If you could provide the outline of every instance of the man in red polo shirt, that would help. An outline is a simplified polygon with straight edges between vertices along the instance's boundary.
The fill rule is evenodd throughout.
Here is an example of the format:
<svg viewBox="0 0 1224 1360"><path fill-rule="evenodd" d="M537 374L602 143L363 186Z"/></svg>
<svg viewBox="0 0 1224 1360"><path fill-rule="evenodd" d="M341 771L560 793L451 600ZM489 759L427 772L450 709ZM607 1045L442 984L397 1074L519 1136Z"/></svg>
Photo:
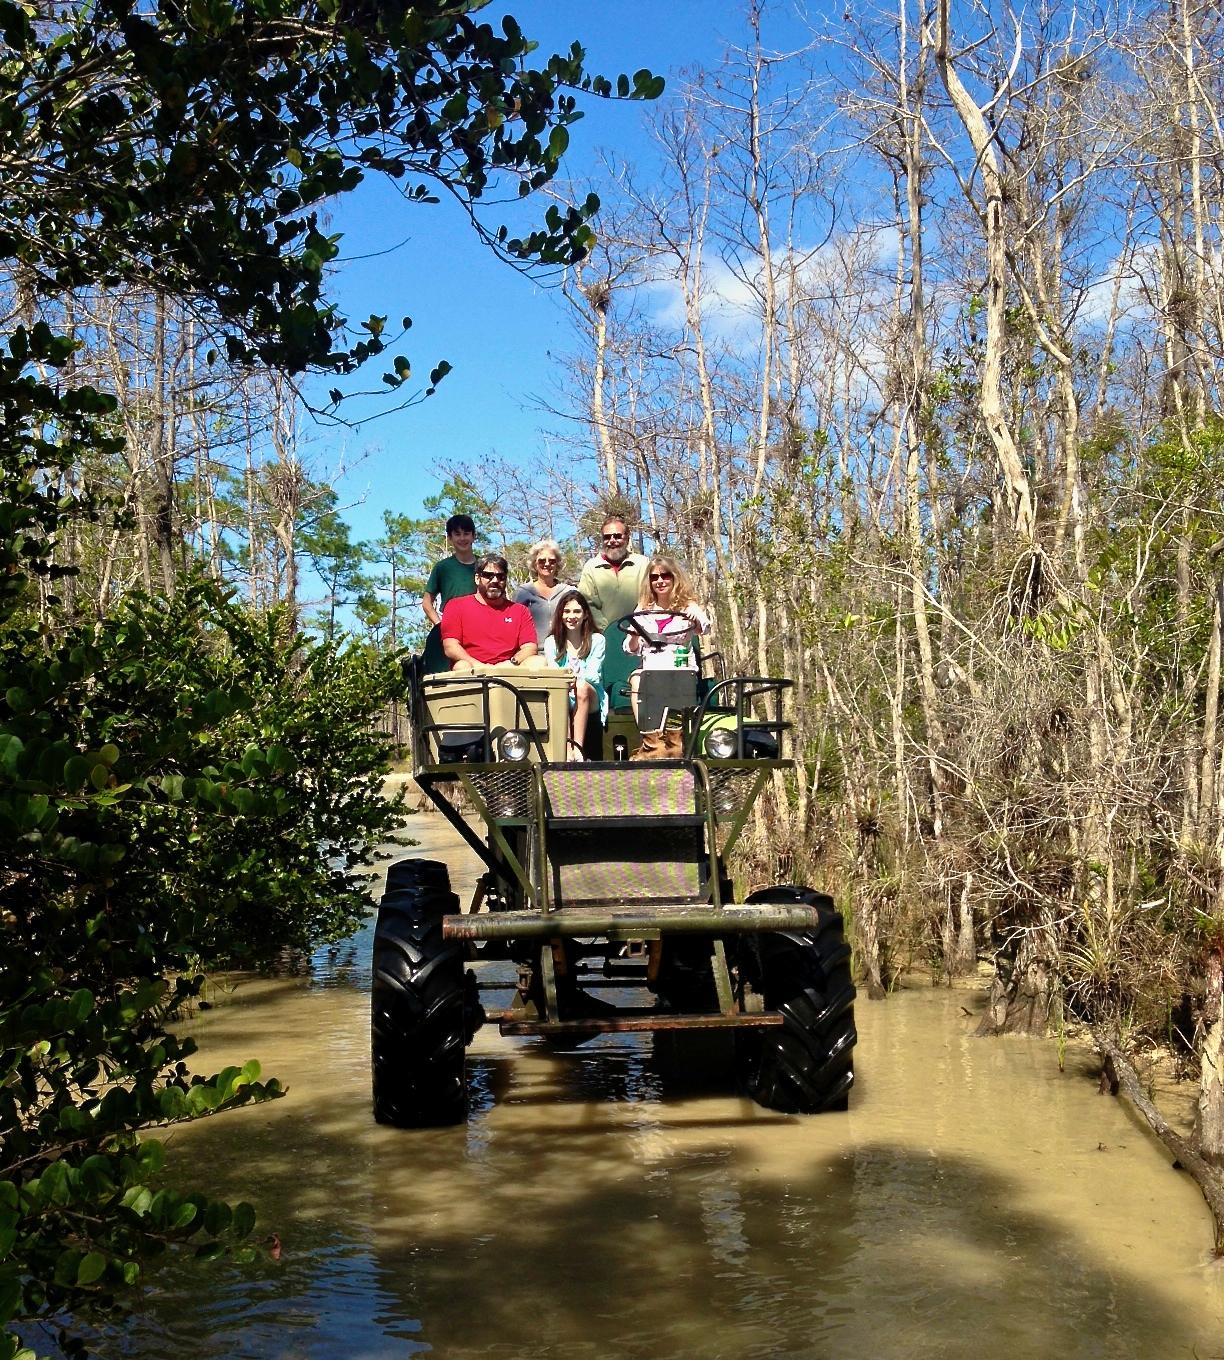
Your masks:
<svg viewBox="0 0 1224 1360"><path fill-rule="evenodd" d="M443 649L453 671L470 671L478 664L490 665L509 662L519 666L535 657L538 650L535 625L527 606L509 601L507 594L508 566L505 558L496 554L486 554L477 560L475 570L476 594L452 598L443 609L440 627Z"/></svg>

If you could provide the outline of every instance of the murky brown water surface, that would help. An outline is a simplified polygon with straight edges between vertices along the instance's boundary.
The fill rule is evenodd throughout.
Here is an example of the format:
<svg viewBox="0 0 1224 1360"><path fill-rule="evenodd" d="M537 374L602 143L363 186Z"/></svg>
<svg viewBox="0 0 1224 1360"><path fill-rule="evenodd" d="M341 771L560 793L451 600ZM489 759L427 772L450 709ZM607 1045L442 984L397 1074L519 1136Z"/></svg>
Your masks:
<svg viewBox="0 0 1224 1360"><path fill-rule="evenodd" d="M368 1110L368 934L326 957L312 981L246 981L193 1027L209 1065L256 1056L291 1088L287 1098L176 1134L174 1152L195 1180L257 1203L263 1231L280 1235L280 1260L162 1276L147 1313L127 1327L114 1350L137 1358L189 1353L199 1357L553 1357L836 1358L845 1357L1224 1357L1224 1272L1208 1263L1209 1221L1199 1195L1119 1103L1097 1095L1082 1057L1060 1075L1050 1045L972 1039L971 994L919 988L878 1004L859 1003L858 1080L848 1113L801 1119L768 1113L720 1088L708 1055L697 1054L686 1086L659 1071L646 1036L609 1036L567 1054L482 1030L470 1056L475 1112L465 1129L406 1133L374 1126ZM438 817L412 821L424 853L444 856L470 874L470 858Z"/></svg>

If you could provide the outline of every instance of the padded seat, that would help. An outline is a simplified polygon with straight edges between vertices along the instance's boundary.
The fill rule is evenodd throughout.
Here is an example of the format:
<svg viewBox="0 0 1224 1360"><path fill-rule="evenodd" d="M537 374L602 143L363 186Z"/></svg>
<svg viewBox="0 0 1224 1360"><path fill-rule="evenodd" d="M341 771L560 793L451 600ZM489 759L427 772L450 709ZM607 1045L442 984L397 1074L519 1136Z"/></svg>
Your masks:
<svg viewBox="0 0 1224 1360"><path fill-rule="evenodd" d="M641 665L640 657L624 651L625 633L619 628L619 620L609 624L605 632L605 652L601 670L601 679L609 699L610 711L615 713L631 711L629 692L629 678Z"/></svg>

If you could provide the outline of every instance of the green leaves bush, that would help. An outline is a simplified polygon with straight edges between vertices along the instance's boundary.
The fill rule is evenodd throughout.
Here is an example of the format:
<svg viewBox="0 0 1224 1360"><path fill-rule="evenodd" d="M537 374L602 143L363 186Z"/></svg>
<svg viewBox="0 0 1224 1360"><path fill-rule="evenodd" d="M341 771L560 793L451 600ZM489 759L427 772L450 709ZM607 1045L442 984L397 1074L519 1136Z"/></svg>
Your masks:
<svg viewBox="0 0 1224 1360"><path fill-rule="evenodd" d="M315 205L354 188L368 172L422 180L403 191L413 205L437 201L429 186L448 188L473 211L489 185L511 178L525 194L552 179L578 113L574 89L611 95L611 82L585 73L580 46L536 69L525 64L534 46L508 17L498 30L473 18L477 3L342 0L193 0L188 4L109 0L44 8L24 0L0 0L0 246L12 317L0 358L0 1360L20 1351L13 1322L114 1305L148 1257L182 1243L207 1256L246 1237L251 1211L154 1187L162 1150L145 1130L277 1095L252 1064L205 1078L188 1070L191 1047L172 1027L200 985L200 963L256 964L345 934L365 910L358 870L395 815L379 796L386 745L368 731L394 680L389 664L295 636L286 618L247 611L212 580L188 577L167 601L134 594L85 624L53 595L71 522L97 514L83 469L126 459L116 396L85 384L74 370L73 295L125 286L181 302L219 338L206 359L345 374L384 350L384 317L352 330L324 289L338 242L321 231ZM542 226L520 239L479 227L488 242L519 259L570 264L590 248L593 195L580 207L547 209ZM188 552L164 525L164 581ZM640 71L622 95L653 98L660 82ZM391 362L391 388L411 377L408 361Z"/></svg>
<svg viewBox="0 0 1224 1360"><path fill-rule="evenodd" d="M283 617L252 614L212 580L192 579L170 601L133 595L99 623L65 631L52 643L39 627L11 625L0 633L0 918L6 952L0 975L0 1324L85 1307L111 1307L147 1258L184 1243L203 1256L230 1249L251 1231L252 1211L153 1186L163 1155L147 1130L279 1095L254 1062L207 1077L188 1070L193 1045L171 1029L199 988L201 963L265 964L286 950L304 950L350 932L368 908L360 874L371 843L390 837L398 812L381 794L389 744L370 729L396 678L390 663L286 634Z"/></svg>

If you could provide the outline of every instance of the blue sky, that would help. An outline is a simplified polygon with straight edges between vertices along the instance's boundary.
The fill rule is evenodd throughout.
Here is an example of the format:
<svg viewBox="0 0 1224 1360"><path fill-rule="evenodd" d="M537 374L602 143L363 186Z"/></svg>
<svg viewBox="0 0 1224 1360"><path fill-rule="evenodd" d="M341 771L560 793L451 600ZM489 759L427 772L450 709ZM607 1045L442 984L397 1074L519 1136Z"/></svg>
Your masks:
<svg viewBox="0 0 1224 1360"><path fill-rule="evenodd" d="M407 205L387 184L372 181L332 216L331 230L343 232L342 265L332 287L350 318L386 313L391 327L407 314L414 323L401 346L423 383L433 363L445 358L455 367L432 398L410 410L383 416L354 430L322 428L309 433L308 461L315 475L330 477L343 465L339 489L347 518L359 539L377 536L384 508L413 514L439 483L433 472L440 461L478 460L491 454L525 462L539 446L544 419L532 398L554 394L564 375L561 358L574 343L567 307L552 279L525 277L481 247L458 208L445 201L436 207ZM744 32L740 5L713 0L620 0L614 3L580 4L565 0L514 0L491 4L480 16L490 22L509 11L546 56L579 40L587 49L589 70L611 76L645 67L673 79L681 69L713 63ZM650 154L644 105L587 100L585 118L573 128L564 173L582 179L593 167L596 148L607 147L638 160ZM766 34L802 38L793 8L780 5ZM362 386L377 387L381 366L369 365ZM377 408L365 401L345 408L354 417ZM389 409L396 401L383 396L379 405Z"/></svg>

